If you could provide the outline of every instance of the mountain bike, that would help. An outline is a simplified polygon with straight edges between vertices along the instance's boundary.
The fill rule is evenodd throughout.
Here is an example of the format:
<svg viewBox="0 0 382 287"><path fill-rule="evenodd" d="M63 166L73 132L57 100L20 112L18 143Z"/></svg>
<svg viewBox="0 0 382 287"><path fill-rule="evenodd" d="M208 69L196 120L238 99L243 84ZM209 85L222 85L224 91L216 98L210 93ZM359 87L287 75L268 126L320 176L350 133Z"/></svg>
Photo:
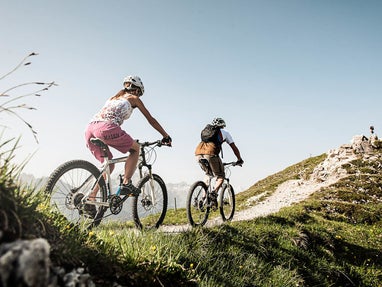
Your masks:
<svg viewBox="0 0 382 287"><path fill-rule="evenodd" d="M230 173L230 167L238 164L235 162L223 163L225 170L226 177L225 177L222 185L218 192L220 193L219 198L218 206L214 206L211 196L213 188L213 176L211 168L207 159L202 158L198 162L206 168L207 182L203 181L196 181L190 188L188 193L186 207L188 220L191 226L195 227L198 226L203 226L207 221L211 210L214 211L218 208L223 221L229 221L233 218L235 210L235 195L234 190L229 181Z"/></svg>
<svg viewBox="0 0 382 287"><path fill-rule="evenodd" d="M90 162L83 160L72 160L64 163L55 169L48 179L45 190L51 197L51 204L56 206L61 213L70 221L77 224L84 224L85 228L90 228L98 226L102 220L107 217L121 213L125 202L129 197L132 198L130 212L136 227L140 229L147 228L158 228L164 220L166 214L168 201L167 188L162 178L158 175L152 172L152 166L149 162L155 162L156 158L156 153L155 148L165 145L160 140L152 142L146 142L140 143L140 153L138 165L139 175L140 179L136 186L140 191L139 196L123 195L120 194L120 188L123 180L123 176L119 174L120 186L114 193L112 189L111 166L121 163L125 163L127 156L111 159L107 157L108 146L99 139L94 138L90 140L102 149L104 160L102 167L98 168ZM90 200L90 194L93 194L97 192L95 199ZM95 211L89 215L89 209ZM122 217L127 218L122 213Z"/></svg>

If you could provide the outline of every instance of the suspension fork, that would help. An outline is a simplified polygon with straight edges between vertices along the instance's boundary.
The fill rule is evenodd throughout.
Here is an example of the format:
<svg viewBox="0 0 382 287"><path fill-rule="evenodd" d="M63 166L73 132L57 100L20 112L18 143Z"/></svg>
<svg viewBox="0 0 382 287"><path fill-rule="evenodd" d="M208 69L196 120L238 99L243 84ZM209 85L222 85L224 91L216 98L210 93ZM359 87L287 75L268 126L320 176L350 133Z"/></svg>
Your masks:
<svg viewBox="0 0 382 287"><path fill-rule="evenodd" d="M156 197L154 189L155 189L154 182L154 178L152 172L152 166L150 165L147 166L148 168L149 182L150 190L149 192L151 196L152 203L155 204L156 202Z"/></svg>
<svg viewBox="0 0 382 287"><path fill-rule="evenodd" d="M146 196L146 195L150 194L152 204L156 204L156 198L154 190L155 186L154 185L154 180L152 172L152 165L146 162L145 151L143 146L141 146L140 153L141 161L138 166L139 170L140 177L141 179L145 176L143 173L143 167L146 167L148 171L146 175L150 176L149 177L149 181L150 191L146 191L143 185L141 189L142 197L144 200Z"/></svg>
<svg viewBox="0 0 382 287"><path fill-rule="evenodd" d="M230 183L229 178L225 178L224 180L221 188L223 189L226 185L229 190L230 188Z"/></svg>
<svg viewBox="0 0 382 287"><path fill-rule="evenodd" d="M153 193L152 196L155 196L153 192L154 189L154 180L152 172L152 168L150 164L148 167L148 173L150 180L150 185L152 194Z"/></svg>

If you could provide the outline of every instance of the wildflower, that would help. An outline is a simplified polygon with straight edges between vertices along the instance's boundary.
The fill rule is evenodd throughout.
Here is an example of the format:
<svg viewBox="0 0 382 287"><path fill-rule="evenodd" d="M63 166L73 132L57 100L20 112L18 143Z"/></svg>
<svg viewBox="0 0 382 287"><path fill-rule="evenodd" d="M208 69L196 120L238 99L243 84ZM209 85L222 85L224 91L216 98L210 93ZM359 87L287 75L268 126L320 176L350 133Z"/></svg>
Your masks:
<svg viewBox="0 0 382 287"><path fill-rule="evenodd" d="M194 266L192 262L190 265L190 269L193 269Z"/></svg>
<svg viewBox="0 0 382 287"><path fill-rule="evenodd" d="M90 231L88 234L89 237L91 237L95 235L95 232L94 231Z"/></svg>
<svg viewBox="0 0 382 287"><path fill-rule="evenodd" d="M149 248L153 251L156 251L157 247L154 245L153 245Z"/></svg>

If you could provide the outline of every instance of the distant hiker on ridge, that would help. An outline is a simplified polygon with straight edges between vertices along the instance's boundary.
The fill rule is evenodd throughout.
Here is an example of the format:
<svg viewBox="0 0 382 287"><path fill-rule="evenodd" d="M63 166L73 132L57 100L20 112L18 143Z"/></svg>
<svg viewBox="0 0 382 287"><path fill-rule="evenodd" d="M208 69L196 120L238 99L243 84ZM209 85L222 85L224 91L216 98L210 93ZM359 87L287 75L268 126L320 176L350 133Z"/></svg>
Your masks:
<svg viewBox="0 0 382 287"><path fill-rule="evenodd" d="M378 139L378 137L374 132L374 126L370 126L370 133L369 142L375 149L376 145L375 147L375 143Z"/></svg>

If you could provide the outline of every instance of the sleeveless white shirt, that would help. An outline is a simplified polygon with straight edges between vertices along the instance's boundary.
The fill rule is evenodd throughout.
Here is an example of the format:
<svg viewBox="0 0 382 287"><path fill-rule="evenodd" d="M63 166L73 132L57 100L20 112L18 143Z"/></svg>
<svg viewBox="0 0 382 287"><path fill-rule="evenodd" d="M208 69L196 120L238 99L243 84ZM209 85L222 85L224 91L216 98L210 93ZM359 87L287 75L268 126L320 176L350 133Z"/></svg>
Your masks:
<svg viewBox="0 0 382 287"><path fill-rule="evenodd" d="M113 100L109 99L105 104L101 110L93 117L92 121L101 121L110 122L114 123L118 125L122 125L122 123L130 117L133 111L133 107L131 105L129 101L123 98L118 98L120 99L115 99Z"/></svg>

